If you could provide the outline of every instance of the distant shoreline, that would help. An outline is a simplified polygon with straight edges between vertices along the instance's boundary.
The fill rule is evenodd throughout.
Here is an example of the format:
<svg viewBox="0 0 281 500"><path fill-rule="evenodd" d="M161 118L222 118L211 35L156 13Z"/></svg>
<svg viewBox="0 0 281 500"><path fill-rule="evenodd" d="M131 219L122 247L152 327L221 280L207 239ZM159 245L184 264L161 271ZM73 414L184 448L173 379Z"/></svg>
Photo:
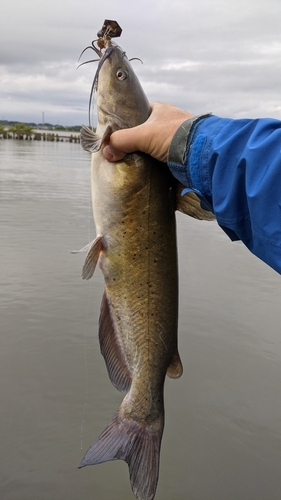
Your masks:
<svg viewBox="0 0 281 500"><path fill-rule="evenodd" d="M55 126L51 124L31 124L16 122L11 122L2 120L0 123L0 139L15 140L30 140L37 141L60 142L80 143L80 126L62 128L57 125Z"/></svg>
<svg viewBox="0 0 281 500"><path fill-rule="evenodd" d="M0 140L22 140L37 141L58 142L63 142L76 143L80 144L80 134L73 134L67 131L61 131L61 133L56 133L49 131L42 131L37 129L32 132L27 134L23 133L13 133L8 131L10 130L0 132Z"/></svg>
<svg viewBox="0 0 281 500"><path fill-rule="evenodd" d="M80 133L81 125L69 126L65 126L56 124L56 125L48 123L40 123L26 122L18 121L0 120L0 125L4 127L11 127L18 124L23 124L26 126L39 130L43 132L45 131L58 132L73 132Z"/></svg>

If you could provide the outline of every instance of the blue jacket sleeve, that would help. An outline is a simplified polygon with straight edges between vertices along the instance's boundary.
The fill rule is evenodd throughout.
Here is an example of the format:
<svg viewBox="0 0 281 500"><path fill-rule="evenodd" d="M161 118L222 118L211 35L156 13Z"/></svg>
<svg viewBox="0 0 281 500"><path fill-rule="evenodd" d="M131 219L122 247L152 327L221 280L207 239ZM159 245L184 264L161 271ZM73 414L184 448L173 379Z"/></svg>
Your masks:
<svg viewBox="0 0 281 500"><path fill-rule="evenodd" d="M169 153L168 164L174 176L180 180L189 190L197 193L205 206L210 208L215 215L218 223L232 240L242 240L249 250L281 274L281 121L270 119L240 119L236 120L207 116L186 122L181 130L176 132ZM187 132L184 139L183 127Z"/></svg>

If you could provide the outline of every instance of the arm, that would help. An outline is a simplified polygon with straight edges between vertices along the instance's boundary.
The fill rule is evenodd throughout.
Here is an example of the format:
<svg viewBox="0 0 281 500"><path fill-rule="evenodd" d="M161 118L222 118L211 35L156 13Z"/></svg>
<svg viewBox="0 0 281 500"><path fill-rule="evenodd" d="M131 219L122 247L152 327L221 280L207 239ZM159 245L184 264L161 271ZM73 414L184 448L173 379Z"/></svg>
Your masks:
<svg viewBox="0 0 281 500"><path fill-rule="evenodd" d="M184 140L176 139L180 131L176 132L171 145L168 160L168 164L174 176L190 189L195 191L211 208L215 215L218 223L232 240L242 240L249 250L281 274L281 121L270 119L245 119L233 120L210 116L200 118L193 123L189 132ZM182 162L178 162L180 150L183 153Z"/></svg>
<svg viewBox="0 0 281 500"><path fill-rule="evenodd" d="M248 249L281 274L281 121L270 119L253 120L249 119L234 120L210 116L197 117L169 105L154 103L152 107L152 114L146 123L134 129L122 130L112 134L109 145L104 150L105 157L113 162L124 157L126 152L141 150L167 163L174 176L190 190L196 192L204 204L213 211L219 224L232 240L241 239Z"/></svg>

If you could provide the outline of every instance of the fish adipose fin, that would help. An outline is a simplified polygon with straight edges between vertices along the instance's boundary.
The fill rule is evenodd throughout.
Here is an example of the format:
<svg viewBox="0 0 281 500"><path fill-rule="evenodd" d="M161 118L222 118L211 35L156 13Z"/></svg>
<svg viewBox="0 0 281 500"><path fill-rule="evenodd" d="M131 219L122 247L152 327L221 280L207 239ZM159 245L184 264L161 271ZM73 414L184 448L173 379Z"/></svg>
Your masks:
<svg viewBox="0 0 281 500"><path fill-rule="evenodd" d="M107 142L108 142L110 136L112 132L112 127L108 125L106 128L104 133L102 137L101 137L97 134L84 125L82 125L82 127L80 131L80 136L81 144L84 150L85 150L92 153L99 151L103 145Z"/></svg>
<svg viewBox="0 0 281 500"><path fill-rule="evenodd" d="M179 355L178 350L176 350L172 358L167 370L167 374L170 378L174 378L175 379L181 377L181 376L183 372L183 368L181 360Z"/></svg>
<svg viewBox="0 0 281 500"><path fill-rule="evenodd" d="M159 468L159 457L161 441L163 429L163 418L153 422L153 426L149 427L141 426L136 422L122 417L121 409L125 401L124 400L119 410L111 422L101 434L97 440L87 452L81 462L79 468L90 465L94 465L108 461L115 460L123 460L128 463L129 468L131 487L134 494L138 500L153 500L156 490L158 480Z"/></svg>
<svg viewBox="0 0 281 500"><path fill-rule="evenodd" d="M125 354L121 345L117 329L114 323L112 316L109 302L105 292L102 299L99 322L99 336L101 352L105 360L106 365L109 377L113 385L120 391L128 391L130 388L132 379L129 367L127 363Z"/></svg>

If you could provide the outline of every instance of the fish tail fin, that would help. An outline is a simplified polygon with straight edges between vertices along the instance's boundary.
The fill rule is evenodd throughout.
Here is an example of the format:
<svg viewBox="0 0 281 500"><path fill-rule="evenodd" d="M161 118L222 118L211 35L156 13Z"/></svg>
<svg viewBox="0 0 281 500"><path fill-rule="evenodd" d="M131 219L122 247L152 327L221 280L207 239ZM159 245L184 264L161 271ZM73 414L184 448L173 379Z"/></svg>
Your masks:
<svg viewBox="0 0 281 500"><path fill-rule="evenodd" d="M134 494L138 500L153 500L155 494L158 481L159 467L159 457L164 421L163 415L150 426L146 427L135 421L123 417L120 411L121 407L112 420L96 441L87 452L81 462L79 468L90 465L94 465L108 461L115 460L123 460L128 463L129 468L131 487Z"/></svg>

